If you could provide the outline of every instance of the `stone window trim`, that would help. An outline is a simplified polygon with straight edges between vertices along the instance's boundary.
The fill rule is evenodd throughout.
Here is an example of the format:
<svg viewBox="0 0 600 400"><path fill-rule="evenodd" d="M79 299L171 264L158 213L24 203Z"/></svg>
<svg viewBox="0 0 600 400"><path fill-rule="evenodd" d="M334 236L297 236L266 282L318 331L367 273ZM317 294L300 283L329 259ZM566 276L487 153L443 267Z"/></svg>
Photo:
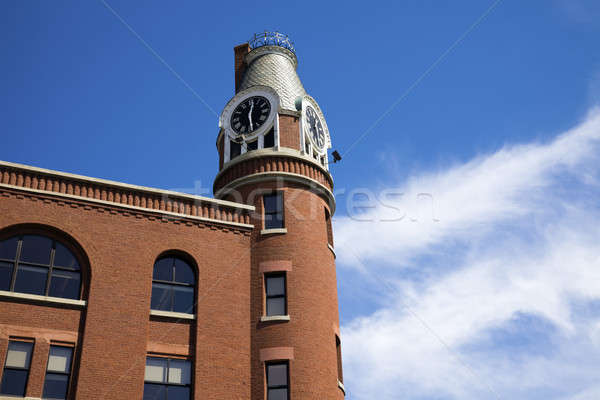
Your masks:
<svg viewBox="0 0 600 400"><path fill-rule="evenodd" d="M0 297L9 300L20 301L24 301L41 304L50 303L54 304L61 305L73 306L77 308L84 308L88 303L84 300L76 300L57 297L46 296L29 294L25 293L6 291L0 290Z"/></svg>
<svg viewBox="0 0 600 400"><path fill-rule="evenodd" d="M272 229L263 229L260 231L261 235L265 235L282 234L286 234L287 232L287 228L274 228Z"/></svg>
<svg viewBox="0 0 600 400"><path fill-rule="evenodd" d="M150 312L150 316L167 318L179 320L195 320L197 315L193 314L167 311L155 310L151 309Z"/></svg>
<svg viewBox="0 0 600 400"><path fill-rule="evenodd" d="M263 274L273 272L284 272L284 271L288 272L292 271L292 262L289 260L273 260L269 261L265 261L259 262L259 273Z"/></svg>
<svg viewBox="0 0 600 400"><path fill-rule="evenodd" d="M147 354L150 355L157 356L162 355L173 358L177 358L178 357L186 359L191 359L192 355L189 345L154 342L147 342Z"/></svg>
<svg viewBox="0 0 600 400"><path fill-rule="evenodd" d="M274 361L286 361L294 360L294 347L271 347L269 348L264 348L260 349L260 361L264 363Z"/></svg>

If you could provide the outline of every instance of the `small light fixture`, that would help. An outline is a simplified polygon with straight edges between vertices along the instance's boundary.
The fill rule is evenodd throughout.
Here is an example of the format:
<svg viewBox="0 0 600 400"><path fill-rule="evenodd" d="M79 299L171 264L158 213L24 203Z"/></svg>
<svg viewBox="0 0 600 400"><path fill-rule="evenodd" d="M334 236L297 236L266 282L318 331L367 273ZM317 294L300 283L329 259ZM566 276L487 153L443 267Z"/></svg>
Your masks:
<svg viewBox="0 0 600 400"><path fill-rule="evenodd" d="M337 150L334 150L332 153L332 155L334 159L334 163L338 163L336 162L341 161L342 157L341 156Z"/></svg>

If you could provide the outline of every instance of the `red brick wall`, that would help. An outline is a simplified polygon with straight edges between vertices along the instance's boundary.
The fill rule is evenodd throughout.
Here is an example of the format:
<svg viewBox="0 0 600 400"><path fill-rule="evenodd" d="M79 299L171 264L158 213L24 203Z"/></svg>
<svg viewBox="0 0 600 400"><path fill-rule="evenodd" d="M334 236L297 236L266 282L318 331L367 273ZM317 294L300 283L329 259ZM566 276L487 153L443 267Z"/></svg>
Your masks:
<svg viewBox="0 0 600 400"><path fill-rule="evenodd" d="M280 147L284 147L291 148L295 150L300 150L299 121L299 117L287 115L279 114L279 125L280 143Z"/></svg>
<svg viewBox="0 0 600 400"><path fill-rule="evenodd" d="M178 344L188 340L194 362L194 392L197 399L248 399L250 395L250 309L250 236L241 229L231 229L212 224L182 220L170 221L108 206L101 206L14 191L10 189L0 189L0 233L7 227L17 224L38 224L54 227L73 237L85 252L90 263L91 273L88 302L83 311L45 304L41 305L23 303L4 298L0 300L0 354L3 364L7 337L26 327L34 335L43 337L48 331L79 334L80 340L75 368L77 375L76 397L80 399L140 399L142 394L146 353L148 341ZM149 315L152 273L154 261L162 253L173 248L189 254L199 266L197 321L180 323L152 321ZM48 344L37 337L27 395L41 396Z"/></svg>
<svg viewBox="0 0 600 400"><path fill-rule="evenodd" d="M343 394L337 385L337 360L334 327L339 325L335 263L333 253L327 248L327 230L323 209L326 205L322 198L295 184L284 184L277 188L274 184L261 184L259 189L266 190L276 189L284 192L286 234L261 236L262 222L258 214L254 221L252 265L252 400L265 400L264 364L260 359L260 349L276 347L293 347L294 359L290 361L291 399L343 399ZM292 264L291 271L286 272L289 321L277 322L259 322L263 314L264 290L263 277L260 271L260 262L288 259ZM263 208L261 195L256 195L253 204L260 215ZM245 198L253 198L252 190L257 186L247 186L243 191Z"/></svg>

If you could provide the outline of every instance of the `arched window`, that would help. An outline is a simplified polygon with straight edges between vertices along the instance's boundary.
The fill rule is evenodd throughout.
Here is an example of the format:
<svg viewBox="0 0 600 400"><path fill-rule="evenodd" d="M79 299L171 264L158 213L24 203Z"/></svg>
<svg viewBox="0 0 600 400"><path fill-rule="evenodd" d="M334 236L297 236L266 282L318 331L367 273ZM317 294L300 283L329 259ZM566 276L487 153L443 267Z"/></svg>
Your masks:
<svg viewBox="0 0 600 400"><path fill-rule="evenodd" d="M194 270L189 263L178 257L172 256L166 256L158 259L154 265L151 302L151 309L156 310L194 314L195 275Z"/></svg>
<svg viewBox="0 0 600 400"><path fill-rule="evenodd" d="M81 293L81 272L78 260L66 246L57 240L45 236L32 234L15 236L0 242L0 290L72 299L80 299Z"/></svg>

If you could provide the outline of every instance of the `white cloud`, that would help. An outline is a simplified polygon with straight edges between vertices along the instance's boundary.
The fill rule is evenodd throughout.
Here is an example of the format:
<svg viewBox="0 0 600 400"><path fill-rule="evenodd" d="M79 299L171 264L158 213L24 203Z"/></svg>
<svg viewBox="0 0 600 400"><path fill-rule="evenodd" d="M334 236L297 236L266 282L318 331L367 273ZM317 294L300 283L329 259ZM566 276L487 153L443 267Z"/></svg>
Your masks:
<svg viewBox="0 0 600 400"><path fill-rule="evenodd" d="M400 189L406 194L392 205L420 218L415 223L408 217L396 222L384 222L394 211L381 205L360 216L374 222L361 222L346 218L336 220L337 249L341 266L357 266L382 279L387 306L369 315L357 318L343 327L344 365L351 399L469 399L492 398L494 392L507 399L587 399L597 381L600 358L600 215L598 174L600 133L600 111L594 109L583 123L550 142L506 147L497 152L442 171L414 176ZM427 202L414 201L422 191L433 194L436 222L431 220ZM406 271L427 271L416 280Z"/></svg>

